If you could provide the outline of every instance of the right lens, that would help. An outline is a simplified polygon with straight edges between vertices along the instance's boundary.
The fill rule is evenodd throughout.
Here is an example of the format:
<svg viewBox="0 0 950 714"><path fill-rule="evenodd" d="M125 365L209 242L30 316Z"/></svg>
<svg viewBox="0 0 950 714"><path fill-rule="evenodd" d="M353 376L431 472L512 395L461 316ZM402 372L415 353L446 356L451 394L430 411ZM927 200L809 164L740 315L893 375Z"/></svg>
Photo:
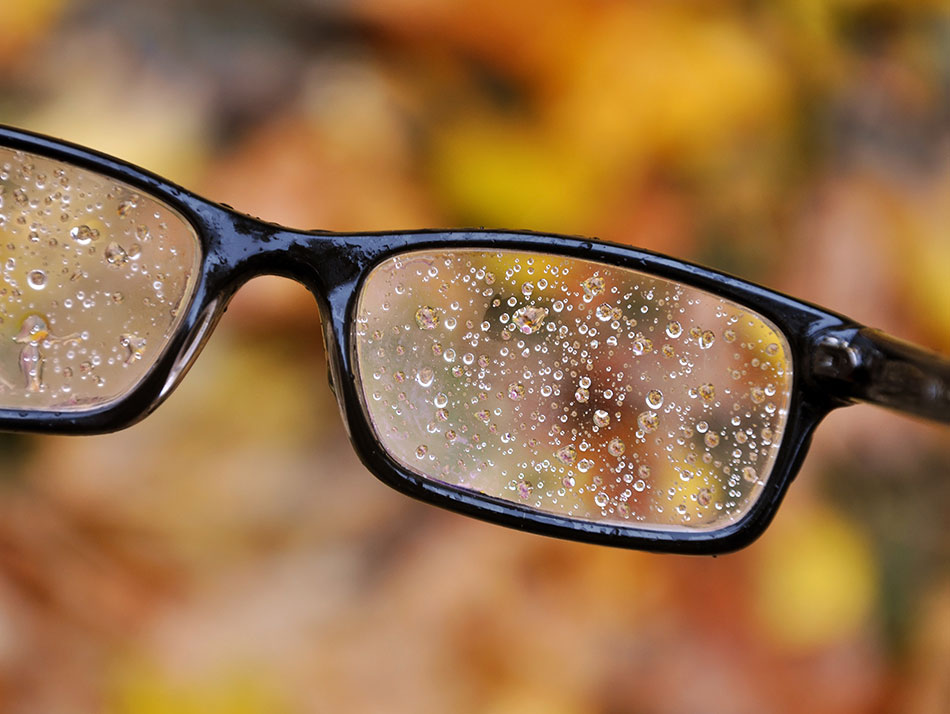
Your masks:
<svg viewBox="0 0 950 714"><path fill-rule="evenodd" d="M201 257L199 240L192 226L173 208L130 186L76 166L0 146L0 409L81 411L115 401L135 387L158 359L183 317L196 283Z"/></svg>
<svg viewBox="0 0 950 714"><path fill-rule="evenodd" d="M637 271L577 258L504 250L463 249L406 253L389 259L370 272L360 293L355 341L359 380L368 417L382 446L405 468L423 477L572 519L658 530L716 530L742 518L757 501L772 471L787 419L792 385L792 364L788 342L775 326L747 308L700 289Z"/></svg>

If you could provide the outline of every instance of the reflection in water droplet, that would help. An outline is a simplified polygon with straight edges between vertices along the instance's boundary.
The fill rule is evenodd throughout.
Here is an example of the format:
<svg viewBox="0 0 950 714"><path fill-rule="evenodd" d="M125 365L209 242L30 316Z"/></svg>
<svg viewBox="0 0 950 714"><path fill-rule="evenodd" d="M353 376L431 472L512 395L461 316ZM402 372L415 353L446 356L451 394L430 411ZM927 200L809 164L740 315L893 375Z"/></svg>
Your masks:
<svg viewBox="0 0 950 714"><path fill-rule="evenodd" d="M104 252L104 255L106 259L110 264L117 265L124 263L128 260L128 254L117 242L113 241L108 244Z"/></svg>
<svg viewBox="0 0 950 714"><path fill-rule="evenodd" d="M715 341L715 337L714 333L710 330L706 330L701 333L699 340L699 346L703 349L709 349L713 345Z"/></svg>
<svg viewBox="0 0 950 714"><path fill-rule="evenodd" d="M146 339L135 334L129 333L121 335L120 340L120 344L129 350L129 355L126 361L126 365L141 358L145 351L146 343Z"/></svg>
<svg viewBox="0 0 950 714"><path fill-rule="evenodd" d="M670 322L669 322L666 328L666 334L671 338L678 338L682 333L683 329L681 323L675 320Z"/></svg>
<svg viewBox="0 0 950 714"><path fill-rule="evenodd" d="M27 282L30 287L36 290L42 290L47 285L47 276L45 272L41 270L32 270L27 277Z"/></svg>
<svg viewBox="0 0 950 714"><path fill-rule="evenodd" d="M697 494L697 501L700 505L704 507L708 506L711 502L713 493L712 494L712 490L707 487L704 487L699 490Z"/></svg>
<svg viewBox="0 0 950 714"><path fill-rule="evenodd" d="M637 421L640 428L645 434L654 432L657 428L659 424L659 419L656 413L651 411L640 412L638 416Z"/></svg>
<svg viewBox="0 0 950 714"><path fill-rule="evenodd" d="M576 401L580 403L586 403L589 399L589 391L582 387L577 389L574 396Z"/></svg>
<svg viewBox="0 0 950 714"><path fill-rule="evenodd" d="M604 492L600 492L596 494L594 500L596 505L602 508L606 506L609 500L607 494Z"/></svg>
<svg viewBox="0 0 950 714"><path fill-rule="evenodd" d="M576 458L576 448L572 445L567 445L557 450L556 455L557 459L567 466L573 464Z"/></svg>
<svg viewBox="0 0 950 714"><path fill-rule="evenodd" d="M79 245L87 245L99 237L99 231L86 225L79 225L70 230L70 235Z"/></svg>
<svg viewBox="0 0 950 714"><path fill-rule="evenodd" d="M542 324L548 313L547 309L534 306L528 306L518 309L512 316L512 323L518 330L524 334L532 334L537 332L541 328Z"/></svg>
<svg viewBox="0 0 950 714"><path fill-rule="evenodd" d="M708 403L712 401L715 397L715 390L714 386L710 383L705 383L698 388L698 393L704 402Z"/></svg>
<svg viewBox="0 0 950 714"><path fill-rule="evenodd" d="M416 380L419 385L423 387L429 387L432 383L434 379L434 371L428 367L422 367L417 374Z"/></svg>
<svg viewBox="0 0 950 714"><path fill-rule="evenodd" d="M619 457L623 455L625 451L625 444L620 438L614 437L608 444L608 453L615 457Z"/></svg>
<svg viewBox="0 0 950 714"><path fill-rule="evenodd" d="M127 199L118 203L117 208L117 214L121 217L127 217L137 205L136 201L133 199Z"/></svg>
<svg viewBox="0 0 950 714"><path fill-rule="evenodd" d="M604 410L596 410L593 415L593 422L596 426L600 427L604 427L610 424L610 417L608 413Z"/></svg>
<svg viewBox="0 0 950 714"><path fill-rule="evenodd" d="M658 389L653 389L646 395L646 403L649 408L655 410L660 408L663 403L663 393Z"/></svg>
<svg viewBox="0 0 950 714"><path fill-rule="evenodd" d="M415 316L416 323L421 329L430 330L435 328L439 323L440 318L435 309L429 306L422 306L416 311Z"/></svg>
<svg viewBox="0 0 950 714"><path fill-rule="evenodd" d="M439 392L441 393L437 393L434 399L434 405L438 408L442 408L446 406L448 402L448 398L445 393Z"/></svg>
<svg viewBox="0 0 950 714"><path fill-rule="evenodd" d="M520 401L525 395L525 388L523 384L519 383L513 383L508 386L507 394L509 398L514 401Z"/></svg>
<svg viewBox="0 0 950 714"><path fill-rule="evenodd" d="M603 277L598 276L594 276L583 281L581 284L585 297L589 299L594 297L603 293L605 288L605 282Z"/></svg>

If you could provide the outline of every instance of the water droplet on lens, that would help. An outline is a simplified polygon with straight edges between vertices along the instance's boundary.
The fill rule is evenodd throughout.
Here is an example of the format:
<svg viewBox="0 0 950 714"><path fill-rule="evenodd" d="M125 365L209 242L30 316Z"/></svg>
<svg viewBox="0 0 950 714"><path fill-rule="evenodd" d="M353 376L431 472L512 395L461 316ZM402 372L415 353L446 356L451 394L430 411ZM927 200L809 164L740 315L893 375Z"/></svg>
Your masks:
<svg viewBox="0 0 950 714"><path fill-rule="evenodd" d="M620 438L614 437L608 444L608 453L615 457L619 457L623 455L625 451L625 444Z"/></svg>
<svg viewBox="0 0 950 714"><path fill-rule="evenodd" d="M600 492L594 497L595 504L599 507L604 508L608 503L608 495L604 492Z"/></svg>
<svg viewBox="0 0 950 714"><path fill-rule="evenodd" d="M421 459L425 457L428 451L427 445L421 445L415 450L416 458Z"/></svg>
<svg viewBox="0 0 950 714"><path fill-rule="evenodd" d="M124 217L128 216L137 205L136 201L132 199L128 199L120 202L117 206L117 213L120 217Z"/></svg>
<svg viewBox="0 0 950 714"><path fill-rule="evenodd" d="M535 333L541 328L542 324L548 313L548 309L532 306L528 306L518 309L512 316L512 323L518 330L524 334L531 334Z"/></svg>
<svg viewBox="0 0 950 714"><path fill-rule="evenodd" d="M438 408L442 408L446 406L448 402L448 398L446 394L441 392L435 395L434 401L434 405Z"/></svg>
<svg viewBox="0 0 950 714"><path fill-rule="evenodd" d="M567 466L573 464L576 458L576 448L572 445L567 445L557 450L556 455L557 459Z"/></svg>
<svg viewBox="0 0 950 714"><path fill-rule="evenodd" d="M723 338L725 342L730 343L734 342L736 338L736 333L731 329L726 329L723 334Z"/></svg>
<svg viewBox="0 0 950 714"><path fill-rule="evenodd" d="M430 330L435 328L439 323L440 318L436 310L429 306L423 306L418 309L415 314L415 319L417 324L421 329Z"/></svg>
<svg viewBox="0 0 950 714"><path fill-rule="evenodd" d="M584 388L578 388L575 393L575 400L580 403L586 403L589 398L589 391Z"/></svg>
<svg viewBox="0 0 950 714"><path fill-rule="evenodd" d="M757 473L754 467L750 466L747 466L742 469L742 473L743 479L748 482L755 483L757 479Z"/></svg>
<svg viewBox="0 0 950 714"><path fill-rule="evenodd" d="M654 410L659 409L663 403L663 395L661 391L657 389L652 389L647 395L645 400L648 407Z"/></svg>
<svg viewBox="0 0 950 714"><path fill-rule="evenodd" d="M717 432L709 432L704 436L704 441L707 447L711 448L715 448L719 444L720 438Z"/></svg>
<svg viewBox="0 0 950 714"><path fill-rule="evenodd" d="M714 386L710 383L705 383L698 388L698 395L702 398L704 402L711 402L715 397L715 390Z"/></svg>
<svg viewBox="0 0 950 714"><path fill-rule="evenodd" d="M110 264L117 265L125 263L128 259L128 253L116 242L114 241L109 243L104 252L104 255L106 259Z"/></svg>
<svg viewBox="0 0 950 714"><path fill-rule="evenodd" d="M671 338L678 338L682 333L683 328L680 322L675 320L668 323L666 330L667 335Z"/></svg>
<svg viewBox="0 0 950 714"><path fill-rule="evenodd" d="M532 490L532 486L526 481L523 480L518 482L516 489L520 498L525 500L529 498L531 494Z"/></svg>
<svg viewBox="0 0 950 714"><path fill-rule="evenodd" d="M764 402L766 397L765 392L761 387L754 387L750 392L750 397L753 402L757 404L760 404Z"/></svg>
<svg viewBox="0 0 950 714"><path fill-rule="evenodd" d="M522 293L526 298L530 298L534 290L534 285L530 282L525 282L522 287Z"/></svg>
<svg viewBox="0 0 950 714"><path fill-rule="evenodd" d="M508 386L507 394L509 398L514 401L520 401L525 395L525 388L523 384L519 383L513 383Z"/></svg>
<svg viewBox="0 0 950 714"><path fill-rule="evenodd" d="M416 380L419 385L423 387L429 387L432 383L434 379L434 372L431 368L423 367L417 372Z"/></svg>
<svg viewBox="0 0 950 714"><path fill-rule="evenodd" d="M600 427L604 427L610 424L610 417L608 413L604 410L596 410L593 415L593 422L596 426Z"/></svg>
<svg viewBox="0 0 950 714"><path fill-rule="evenodd" d="M585 389L591 387L591 381L589 377L585 376L579 380L579 386Z"/></svg>
<svg viewBox="0 0 950 714"><path fill-rule="evenodd" d="M697 501L701 506L705 507L709 505L712 499L713 494L711 488L705 487L698 491L697 496Z"/></svg>
<svg viewBox="0 0 950 714"><path fill-rule="evenodd" d="M659 424L659 419L656 413L651 411L646 411L639 414L637 419L639 427L645 434L654 432L657 428Z"/></svg>
<svg viewBox="0 0 950 714"><path fill-rule="evenodd" d="M779 349L779 345L775 343L767 345L766 352L768 355L773 356L778 353Z"/></svg>
<svg viewBox="0 0 950 714"><path fill-rule="evenodd" d="M604 292L605 284L604 278L598 276L594 276L583 281L581 284L585 297L591 298L601 294Z"/></svg>
<svg viewBox="0 0 950 714"><path fill-rule="evenodd" d="M701 349L708 349L714 344L715 340L715 334L710 330L706 330L701 333L699 340L699 345Z"/></svg>
<svg viewBox="0 0 950 714"><path fill-rule="evenodd" d="M611 319L613 312L612 307L608 304L605 303L597 307L595 313L598 319L605 322Z"/></svg>
<svg viewBox="0 0 950 714"><path fill-rule="evenodd" d="M99 231L86 225L79 225L70 230L70 235L79 245L87 245L99 237Z"/></svg>
<svg viewBox="0 0 950 714"><path fill-rule="evenodd" d="M477 412L475 416L482 422L487 424L490 419L490 412L486 410L482 410Z"/></svg>
<svg viewBox="0 0 950 714"><path fill-rule="evenodd" d="M30 287L36 290L42 290L47 285L47 276L45 272L41 270L33 270L28 275L27 280L29 287Z"/></svg>

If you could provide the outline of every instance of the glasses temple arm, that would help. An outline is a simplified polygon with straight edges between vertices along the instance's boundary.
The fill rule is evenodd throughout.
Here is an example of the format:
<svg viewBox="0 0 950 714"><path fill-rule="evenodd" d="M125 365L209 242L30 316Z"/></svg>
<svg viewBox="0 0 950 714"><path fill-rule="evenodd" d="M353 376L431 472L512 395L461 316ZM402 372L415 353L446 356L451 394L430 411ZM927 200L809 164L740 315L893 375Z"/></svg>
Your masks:
<svg viewBox="0 0 950 714"><path fill-rule="evenodd" d="M847 403L861 401L894 409L950 424L950 359L903 341L878 330L859 326L826 330L817 336L811 360L811 373L817 385Z"/></svg>

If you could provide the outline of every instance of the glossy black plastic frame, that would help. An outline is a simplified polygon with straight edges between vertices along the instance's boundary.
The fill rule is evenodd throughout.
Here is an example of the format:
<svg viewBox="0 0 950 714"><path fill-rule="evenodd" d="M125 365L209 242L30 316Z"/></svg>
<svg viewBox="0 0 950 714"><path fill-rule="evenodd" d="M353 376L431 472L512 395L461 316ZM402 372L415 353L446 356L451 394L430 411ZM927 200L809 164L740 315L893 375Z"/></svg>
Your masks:
<svg viewBox="0 0 950 714"><path fill-rule="evenodd" d="M322 321L332 384L352 441L365 466L385 483L413 497L478 518L545 535L651 551L714 554L746 546L766 528L800 466L815 426L833 409L857 400L870 401L943 421L950 421L950 361L867 328L842 316L716 271L643 250L581 238L523 232L464 230L350 234L293 230L236 212L117 159L61 141L15 129L0 127L0 145L72 164L120 180L175 208L196 230L202 246L201 272L184 320L159 359L133 391L116 401L84 413L0 410L0 429L75 434L109 432L130 426L151 412L165 399L190 366L235 291L253 277L270 274L296 279L316 297ZM700 288L751 308L775 324L789 340L793 361L793 390L786 428L774 467L758 501L741 520L712 532L666 532L586 522L536 511L520 505L422 478L399 465L380 446L367 417L357 381L353 324L361 285L374 266L396 254L411 250L459 247L532 251L578 257L645 272Z"/></svg>

